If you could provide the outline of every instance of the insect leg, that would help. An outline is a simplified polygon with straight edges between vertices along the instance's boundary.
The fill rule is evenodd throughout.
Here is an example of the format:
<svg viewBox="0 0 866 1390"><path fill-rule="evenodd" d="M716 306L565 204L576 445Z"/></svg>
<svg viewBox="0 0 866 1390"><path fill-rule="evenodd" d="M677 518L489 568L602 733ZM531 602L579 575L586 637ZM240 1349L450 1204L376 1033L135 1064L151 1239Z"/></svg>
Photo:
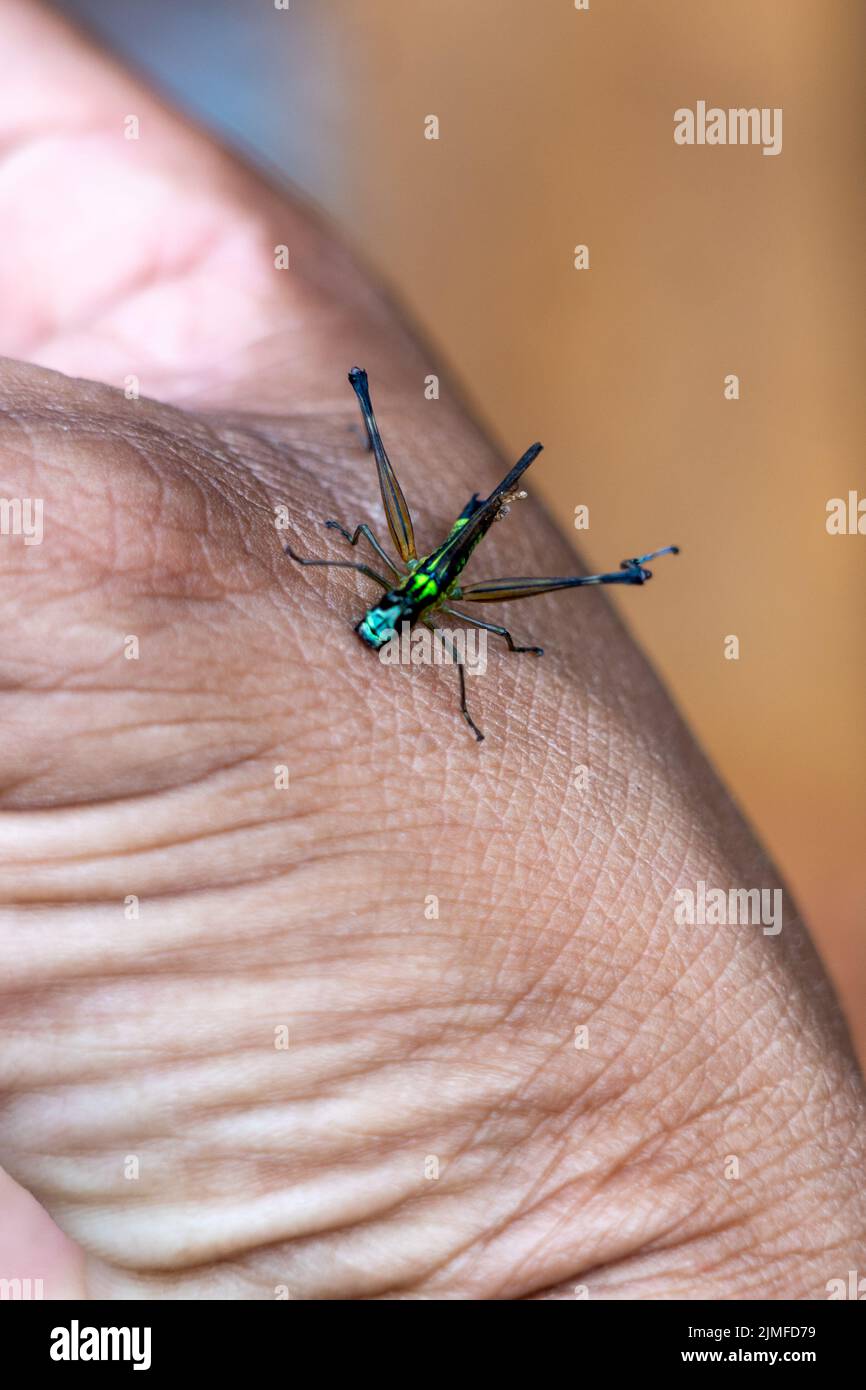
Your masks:
<svg viewBox="0 0 866 1390"><path fill-rule="evenodd" d="M364 536L380 558L388 567L397 578L404 578L403 574L391 559L367 524L359 524L352 534L335 520L327 520L324 525L328 528L337 530L352 546L356 546L360 537Z"/></svg>
<svg viewBox="0 0 866 1390"><path fill-rule="evenodd" d="M376 460L384 511L389 529L396 548L404 563L417 558L412 521L408 506L384 447L374 414L370 397L367 374L363 369L354 366L349 373L348 378L357 396Z"/></svg>
<svg viewBox="0 0 866 1390"><path fill-rule="evenodd" d="M630 568L633 566L642 566L647 562L668 554L679 554L679 546L675 545L671 545L639 557L621 562L621 568Z"/></svg>
<svg viewBox="0 0 866 1390"><path fill-rule="evenodd" d="M284 548L285 553L296 562L304 566L336 567L356 570L376 582L386 591L391 588L391 583L371 568L363 563L346 561L338 561L316 558L303 558L296 554L287 544Z"/></svg>
<svg viewBox="0 0 866 1390"><path fill-rule="evenodd" d="M485 736L475 723L470 714L467 706L465 676L463 664L449 640L429 621L422 618L421 620L428 629L437 635L440 640L449 652L458 671L460 690L460 708L464 718L478 741L483 741Z"/></svg>
<svg viewBox="0 0 866 1390"><path fill-rule="evenodd" d="M474 626L491 632L504 638L510 651L517 653L533 653L543 655L543 648L535 646L517 646L514 642L510 632L503 626L484 621L469 615L464 614L448 606L443 605L439 610Z"/></svg>
<svg viewBox="0 0 866 1390"><path fill-rule="evenodd" d="M652 578L652 572L643 567L645 562L661 555L678 553L678 547L670 546L662 550L639 557L623 561L619 571L578 577L566 577L500 578L461 587L459 597L461 601L480 602L509 601L542 594L557 590L591 585L608 584L640 585Z"/></svg>

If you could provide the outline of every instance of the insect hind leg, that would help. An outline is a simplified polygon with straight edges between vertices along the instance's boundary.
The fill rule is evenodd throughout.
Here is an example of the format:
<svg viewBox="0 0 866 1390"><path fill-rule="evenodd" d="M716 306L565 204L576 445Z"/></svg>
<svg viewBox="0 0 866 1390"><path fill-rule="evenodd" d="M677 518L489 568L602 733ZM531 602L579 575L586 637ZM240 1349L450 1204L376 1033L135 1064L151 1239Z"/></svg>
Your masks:
<svg viewBox="0 0 866 1390"><path fill-rule="evenodd" d="M667 554L675 555L679 554L679 547L674 544L638 557L628 559L621 561L620 570L628 572L623 581L640 584L652 577L651 572L643 568L647 563Z"/></svg>
<svg viewBox="0 0 866 1390"><path fill-rule="evenodd" d="M393 468L390 464L373 411L367 374L363 369L354 366L347 376L356 394L375 457L384 512L393 543L404 563L417 559L417 553L411 514Z"/></svg>

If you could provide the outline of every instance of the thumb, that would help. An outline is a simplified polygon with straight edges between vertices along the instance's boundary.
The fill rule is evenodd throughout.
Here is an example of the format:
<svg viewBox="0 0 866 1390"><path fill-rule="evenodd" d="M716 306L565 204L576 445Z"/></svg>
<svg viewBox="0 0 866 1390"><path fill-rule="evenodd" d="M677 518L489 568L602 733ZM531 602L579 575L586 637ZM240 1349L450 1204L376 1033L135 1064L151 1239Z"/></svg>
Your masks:
<svg viewBox="0 0 866 1390"><path fill-rule="evenodd" d="M22 1299L80 1299L86 1296L83 1252L62 1233L35 1198L0 1169L0 1283L3 1298Z"/></svg>
<svg viewBox="0 0 866 1390"><path fill-rule="evenodd" d="M107 383L133 393L195 407L236 407L277 412L345 405L342 372L334 372L333 349L340 340L340 363L363 351L364 333L386 321L386 338L399 339L403 333L336 243L312 218L175 112L56 14L26 0L0 0L0 60L7 78L0 88L0 138L5 154L0 181L0 354Z"/></svg>

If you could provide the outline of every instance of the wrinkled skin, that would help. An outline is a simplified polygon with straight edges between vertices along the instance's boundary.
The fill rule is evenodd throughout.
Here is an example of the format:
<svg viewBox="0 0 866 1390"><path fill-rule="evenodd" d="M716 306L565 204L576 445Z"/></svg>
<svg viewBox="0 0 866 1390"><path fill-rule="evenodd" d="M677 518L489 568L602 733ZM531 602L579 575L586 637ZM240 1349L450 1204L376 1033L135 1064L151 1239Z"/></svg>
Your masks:
<svg viewBox="0 0 866 1390"><path fill-rule="evenodd" d="M376 590L353 572L298 570L283 556L273 508L285 503L296 550L353 558L323 518L384 529L345 368L357 360L370 370L379 418L426 543L436 541L467 497L501 477L504 463L447 397L431 407L419 386L432 364L329 237L40 10L6 0L0 14L13 79L0 94L0 301L0 495L45 498L44 544L3 537L0 1009L0 1156L9 1174L43 1203L65 1238L10 1183L3 1274L28 1273L10 1254L15 1239L42 1241L53 1292L113 1297L533 1297L825 1297L827 1281L863 1264L864 1094L834 997L794 912L777 938L751 928L676 927L673 890L701 879L725 887L779 882L600 592L489 611L549 651L541 662L491 649L488 676L469 683L474 712L488 739L479 749L458 717L454 672L383 668L350 630ZM490 536L472 574L570 572L576 561L531 502ZM139 112L147 137L131 148L118 133L124 112ZM291 273L272 268L277 243L292 246ZM125 398L128 375L139 377L142 399ZM47 235L63 221L63 255Z"/></svg>

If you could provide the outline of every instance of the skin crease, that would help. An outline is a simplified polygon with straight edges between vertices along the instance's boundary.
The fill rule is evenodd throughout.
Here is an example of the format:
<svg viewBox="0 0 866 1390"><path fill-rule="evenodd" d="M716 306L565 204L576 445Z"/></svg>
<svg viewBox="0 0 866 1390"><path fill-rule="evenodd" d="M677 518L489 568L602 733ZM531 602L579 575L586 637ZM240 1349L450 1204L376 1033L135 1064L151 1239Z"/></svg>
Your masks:
<svg viewBox="0 0 866 1390"><path fill-rule="evenodd" d="M273 507L286 504L299 553L372 560L321 525L327 517L387 534L346 368L367 367L378 418L425 548L439 539L471 493L496 483L506 467L458 406L446 376L436 405L422 397L430 362L368 280L314 222L189 128L47 12L6 0L0 26L13 80L0 96L0 290L7 305L0 347L0 496L44 497L44 544L0 543L2 776L0 796L0 1158L65 1232L58 1287L97 1297L514 1298L816 1298L863 1261L864 1094L837 1005L789 897L779 937L751 927L677 927L672 917L677 886L776 887L779 880L600 591L483 609L548 654L513 657L491 638L487 676L468 681L471 707L488 740L479 749L459 718L453 671L383 667L350 630L377 591L352 571L300 570L283 556ZM491 530L466 576L575 572L575 557L530 500ZM70 255L41 262L32 229L56 224L63 207ZM688 582L688 550L628 600L664 602L664 585ZM148 133L132 156L117 130L131 110ZM291 246L292 272L273 270L273 246ZM63 202L69 169L87 196ZM131 372L141 380L140 401L119 390ZM139 637L139 659L123 657L127 635Z"/></svg>

